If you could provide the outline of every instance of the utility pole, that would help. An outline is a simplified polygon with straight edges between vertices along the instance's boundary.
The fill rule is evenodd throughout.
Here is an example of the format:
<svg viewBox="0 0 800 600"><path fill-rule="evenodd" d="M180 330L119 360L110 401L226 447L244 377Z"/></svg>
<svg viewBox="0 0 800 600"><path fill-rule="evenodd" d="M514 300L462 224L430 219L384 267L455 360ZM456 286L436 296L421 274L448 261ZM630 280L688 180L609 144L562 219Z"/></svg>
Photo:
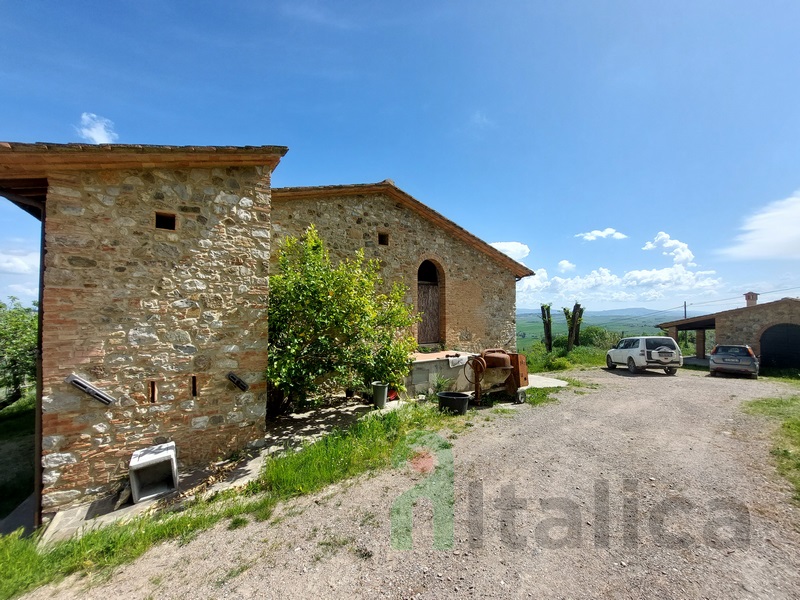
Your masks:
<svg viewBox="0 0 800 600"><path fill-rule="evenodd" d="M688 330L684 330L684 346L688 346ZM684 301L684 321L687 317L687 303L688 302Z"/></svg>

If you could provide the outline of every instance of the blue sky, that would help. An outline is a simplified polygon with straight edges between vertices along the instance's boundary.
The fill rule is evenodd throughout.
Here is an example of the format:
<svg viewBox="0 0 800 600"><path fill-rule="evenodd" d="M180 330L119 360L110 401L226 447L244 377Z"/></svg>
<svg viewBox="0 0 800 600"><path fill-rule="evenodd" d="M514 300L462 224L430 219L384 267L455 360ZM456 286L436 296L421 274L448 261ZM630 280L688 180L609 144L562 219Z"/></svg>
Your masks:
<svg viewBox="0 0 800 600"><path fill-rule="evenodd" d="M0 0L0 140L27 142L104 142L162 144L286 145L291 149L272 177L275 186L365 183L391 178L401 188L490 243L494 243L538 273L518 284L518 306L537 308L542 301L565 307L578 300L589 310L631 307L666 309L688 302L693 312L709 312L742 306L744 291L762 292L761 302L800 294L800 46L797 42L800 6L796 0L760 2L734 0L653 2L637 0L326 2L207 1L15 2ZM27 301L36 297L39 223L8 202L0 200L0 299L13 294Z"/></svg>

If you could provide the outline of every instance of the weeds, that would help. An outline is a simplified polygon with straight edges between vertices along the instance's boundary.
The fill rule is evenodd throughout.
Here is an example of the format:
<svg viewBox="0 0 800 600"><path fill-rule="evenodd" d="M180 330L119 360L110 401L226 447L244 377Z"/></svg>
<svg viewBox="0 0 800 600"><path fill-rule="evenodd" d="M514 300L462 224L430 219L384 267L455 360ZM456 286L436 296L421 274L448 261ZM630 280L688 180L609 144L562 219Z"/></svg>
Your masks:
<svg viewBox="0 0 800 600"><path fill-rule="evenodd" d="M800 504L800 396L794 396L790 398L772 398L756 400L746 403L745 410L750 413L763 415L781 420L781 424L775 434L775 445L770 453L775 457L778 472L794 486L794 500Z"/></svg>
<svg viewBox="0 0 800 600"><path fill-rule="evenodd" d="M600 385L596 383L585 382L574 378L568 377L559 377L557 378L568 383L572 387L581 388L596 389L600 387Z"/></svg>
<svg viewBox="0 0 800 600"><path fill-rule="evenodd" d="M525 402L533 406L555 402L557 402L557 399L549 395L560 388L529 388L526 392L526 397Z"/></svg>
<svg viewBox="0 0 800 600"><path fill-rule="evenodd" d="M572 369L577 366L584 366L589 367L605 365L606 349L589 346L577 346L571 352L567 353L565 348L555 348L549 354L541 342L533 345L526 350L526 355L528 368L530 373L548 372Z"/></svg>
<svg viewBox="0 0 800 600"><path fill-rule="evenodd" d="M231 520L228 526L228 530L235 530L243 527L247 525L249 521L245 517L241 516L234 516Z"/></svg>

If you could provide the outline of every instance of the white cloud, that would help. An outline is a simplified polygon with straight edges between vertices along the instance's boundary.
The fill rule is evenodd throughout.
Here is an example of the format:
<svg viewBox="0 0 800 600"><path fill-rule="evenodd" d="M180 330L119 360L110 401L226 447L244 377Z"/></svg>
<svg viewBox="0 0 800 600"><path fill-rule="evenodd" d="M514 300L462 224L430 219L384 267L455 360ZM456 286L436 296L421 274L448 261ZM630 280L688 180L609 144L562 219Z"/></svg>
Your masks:
<svg viewBox="0 0 800 600"><path fill-rule="evenodd" d="M490 243L491 246L515 260L520 261L530 254L530 248L522 243L513 241L511 242L500 242Z"/></svg>
<svg viewBox="0 0 800 600"><path fill-rule="evenodd" d="M323 9L317 5L305 2L301 2L295 1L281 4L281 10L285 16L317 25L336 29L347 30L354 29L354 23L337 15L330 11Z"/></svg>
<svg viewBox="0 0 800 600"><path fill-rule="evenodd" d="M760 211L746 218L741 228L742 232L736 238L734 245L719 251L724 256L740 259L783 259L796 260L800 258L800 190L788 198L770 203Z"/></svg>
<svg viewBox="0 0 800 600"><path fill-rule="evenodd" d="M82 113L80 125L76 129L82 138L87 141L94 144L108 144L113 143L118 139L118 135L114 130L114 123L110 120L92 113Z"/></svg>
<svg viewBox="0 0 800 600"><path fill-rule="evenodd" d="M599 238L606 238L610 237L613 239L626 239L628 236L612 228L607 228L603 230L593 230L590 232L576 234L574 237L578 237L583 239L586 241L593 241Z"/></svg>
<svg viewBox="0 0 800 600"><path fill-rule="evenodd" d="M475 110L470 117L470 123L473 127L480 128L485 128L494 126L494 122L486 116L486 114L479 110Z"/></svg>
<svg viewBox="0 0 800 600"><path fill-rule="evenodd" d="M661 247L663 250L662 254L666 256L673 256L673 261L676 265L681 264L688 266L697 266L694 262L694 255L689 248L687 244L676 239L672 239L670 235L664 232L659 232L651 243L649 240L642 248L642 250L652 250Z"/></svg>
<svg viewBox="0 0 800 600"><path fill-rule="evenodd" d="M567 305L577 300L585 306L590 306L594 303L633 302L646 302L656 300L673 298L677 295L685 296L699 290L701 293L712 294L722 285L722 279L714 277L715 271L692 271L685 265L679 264L660 269L648 269L627 271L621 276L604 267L600 267L583 276L549 278L545 269L536 269L536 277L526 278L517 283L517 304L521 307L535 307L542 303L548 302L557 305Z"/></svg>
<svg viewBox="0 0 800 600"><path fill-rule="evenodd" d="M561 273L565 273L574 270L576 267L576 265L565 259L558 262L558 268Z"/></svg>
<svg viewBox="0 0 800 600"><path fill-rule="evenodd" d="M0 273L15 274L26 274L38 272L39 266L39 256L38 252L31 252L15 251L0 251Z"/></svg>
<svg viewBox="0 0 800 600"><path fill-rule="evenodd" d="M26 285L16 284L9 284L8 289L12 292L11 295L25 299L38 299L39 293L38 286L30 283Z"/></svg>

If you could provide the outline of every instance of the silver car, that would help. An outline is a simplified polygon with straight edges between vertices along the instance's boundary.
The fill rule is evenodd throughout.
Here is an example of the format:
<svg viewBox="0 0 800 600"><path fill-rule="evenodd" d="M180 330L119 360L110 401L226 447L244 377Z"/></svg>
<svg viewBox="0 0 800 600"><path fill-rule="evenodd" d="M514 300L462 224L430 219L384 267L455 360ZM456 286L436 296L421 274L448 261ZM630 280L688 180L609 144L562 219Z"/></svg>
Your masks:
<svg viewBox="0 0 800 600"><path fill-rule="evenodd" d="M750 346L746 345L717 345L711 352L709 356L709 370L711 376L716 376L718 372L747 374L754 379L758 378L759 368L759 362L757 357Z"/></svg>

